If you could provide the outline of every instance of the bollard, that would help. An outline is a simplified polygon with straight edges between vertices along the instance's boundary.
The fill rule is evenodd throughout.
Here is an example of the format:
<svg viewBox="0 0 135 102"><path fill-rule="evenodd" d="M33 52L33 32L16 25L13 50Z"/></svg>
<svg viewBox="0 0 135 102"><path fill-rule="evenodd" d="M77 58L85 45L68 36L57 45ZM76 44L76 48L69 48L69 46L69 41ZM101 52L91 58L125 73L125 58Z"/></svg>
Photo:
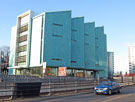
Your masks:
<svg viewBox="0 0 135 102"><path fill-rule="evenodd" d="M121 76L121 83L123 83L123 76Z"/></svg>
<svg viewBox="0 0 135 102"><path fill-rule="evenodd" d="M78 89L77 91L77 81L75 81L75 91L77 94Z"/></svg>
<svg viewBox="0 0 135 102"><path fill-rule="evenodd" d="M134 85L134 77L132 75L132 82Z"/></svg>
<svg viewBox="0 0 135 102"><path fill-rule="evenodd" d="M99 71L98 73L98 79L97 77L98 81L98 85L100 82Z"/></svg>
<svg viewBox="0 0 135 102"><path fill-rule="evenodd" d="M129 76L128 78L128 86L129 84Z"/></svg>
<svg viewBox="0 0 135 102"><path fill-rule="evenodd" d="M15 99L14 95L15 96L14 88L15 90L15 82L13 82L11 89L12 87L12 91L11 100Z"/></svg>
<svg viewBox="0 0 135 102"><path fill-rule="evenodd" d="M51 96L51 86L50 77L49 80L49 96Z"/></svg>

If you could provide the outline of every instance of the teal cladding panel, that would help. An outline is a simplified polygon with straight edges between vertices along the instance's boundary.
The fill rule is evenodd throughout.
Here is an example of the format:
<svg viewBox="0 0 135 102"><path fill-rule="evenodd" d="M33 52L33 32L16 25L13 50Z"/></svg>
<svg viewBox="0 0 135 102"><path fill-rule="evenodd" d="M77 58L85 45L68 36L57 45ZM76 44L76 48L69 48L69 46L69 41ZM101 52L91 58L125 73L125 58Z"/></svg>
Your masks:
<svg viewBox="0 0 135 102"><path fill-rule="evenodd" d="M103 70L98 73L100 73L100 77L107 77L107 49L106 45L107 47L106 42L106 37L104 33L104 27L97 27L96 28L95 27L96 31L95 35L96 34L95 40L96 38L96 42L95 45L96 43L95 49L96 47L96 53L95 51L96 55L96 69L101 70Z"/></svg>
<svg viewBox="0 0 135 102"><path fill-rule="evenodd" d="M84 68L84 17L80 17L76 18L72 18L71 23L72 28L71 31L72 32L71 35L71 68Z"/></svg>
<svg viewBox="0 0 135 102"><path fill-rule="evenodd" d="M71 11L62 11L60 12L49 12L45 14L45 26L44 43L44 50L43 61L46 62L47 62L47 66L56 66L54 67L61 66L65 66L70 67L71 65L70 60L71 62Z"/></svg>
<svg viewBox="0 0 135 102"><path fill-rule="evenodd" d="M105 73L104 74L105 76L103 77L108 77L108 73L107 60L107 38L106 34L103 35L104 47L104 67Z"/></svg>
<svg viewBox="0 0 135 102"><path fill-rule="evenodd" d="M96 34L95 32L96 38L95 36L96 42L96 47L95 45L96 51L96 68L99 69L103 69L103 50L104 52L103 47L103 41L102 40L104 32L104 28L102 27L96 27Z"/></svg>
<svg viewBox="0 0 135 102"><path fill-rule="evenodd" d="M84 62L86 70L87 69L95 69L95 23L93 22L91 23L85 23L84 26L84 54L85 58Z"/></svg>

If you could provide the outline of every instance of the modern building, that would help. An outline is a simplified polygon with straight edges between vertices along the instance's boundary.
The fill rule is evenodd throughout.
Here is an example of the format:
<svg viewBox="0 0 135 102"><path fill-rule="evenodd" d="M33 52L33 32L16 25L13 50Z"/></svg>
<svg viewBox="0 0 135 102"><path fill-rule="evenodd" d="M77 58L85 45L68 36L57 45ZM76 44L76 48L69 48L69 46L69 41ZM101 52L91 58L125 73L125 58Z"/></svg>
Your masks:
<svg viewBox="0 0 135 102"><path fill-rule="evenodd" d="M107 62L108 70L108 76L109 78L113 78L114 70L114 52L107 52L107 58L108 64Z"/></svg>
<svg viewBox="0 0 135 102"><path fill-rule="evenodd" d="M0 49L0 72L1 74L1 70L2 58L2 51Z"/></svg>
<svg viewBox="0 0 135 102"><path fill-rule="evenodd" d="M129 45L128 48L128 53L129 67L129 73L135 73L135 44L131 44L133 45Z"/></svg>
<svg viewBox="0 0 135 102"><path fill-rule="evenodd" d="M97 73L99 73L101 78L102 77L108 77L107 60L107 49L106 36L104 33L104 27L95 27L95 22L84 23L84 17L80 17L72 18L71 15L71 11L46 12L37 15L37 14L32 11L27 11L17 17L17 24L12 28L11 37L10 53L9 70L9 74L22 75L43 75L43 66L46 61L46 66L45 75L56 76L58 76L59 68L60 67L66 67L66 75L69 76L92 77L96 77Z"/></svg>
<svg viewBox="0 0 135 102"><path fill-rule="evenodd" d="M9 62L9 57L8 53L5 52L4 54L4 51L0 50L0 73L8 74L6 73L8 73L8 69L7 69Z"/></svg>

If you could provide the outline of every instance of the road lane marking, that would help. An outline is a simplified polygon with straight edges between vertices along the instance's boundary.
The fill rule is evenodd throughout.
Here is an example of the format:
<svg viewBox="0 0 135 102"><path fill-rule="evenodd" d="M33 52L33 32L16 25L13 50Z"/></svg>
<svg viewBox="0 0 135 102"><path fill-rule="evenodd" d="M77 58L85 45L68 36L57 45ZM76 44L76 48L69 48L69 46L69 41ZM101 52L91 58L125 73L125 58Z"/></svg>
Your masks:
<svg viewBox="0 0 135 102"><path fill-rule="evenodd" d="M126 94L128 95L123 95L116 97L114 97L110 99L102 101L100 102L109 102L120 98L130 96L132 94Z"/></svg>
<svg viewBox="0 0 135 102"><path fill-rule="evenodd" d="M17 99L13 102L21 102L19 101L23 102L21 101L28 102L28 101L32 102L32 100L36 101L37 102L43 100L45 100L49 102L50 101L51 101L58 100L56 101L60 100L58 101L65 100L65 98L69 98L68 97L72 99L73 100L75 100L79 98L77 97L82 97L82 99L85 95L85 97L88 96L86 97L94 96L94 94L92 93L88 93L84 94L80 93L76 93L74 94L65 95L53 96L44 96L33 98L29 98L23 99L19 100L21 99Z"/></svg>
<svg viewBox="0 0 135 102"><path fill-rule="evenodd" d="M94 93L86 93L84 94L80 93L82 94L78 93L72 94L71 92L70 96L68 93L68 95L64 94L66 95L52 96L46 96L42 97L44 96L32 98L23 99L19 100L20 99L14 100L11 101L14 102L29 102L27 101L33 102L34 99L34 102L42 101L53 102L55 101L56 102L55 100L57 100L57 102L59 101L60 102L65 99L65 100L69 99L74 100L69 102L73 102L77 101L77 98L81 99L77 102L81 101L82 102L107 102L112 101L116 99L116 100L123 97L125 97L129 94L125 94L130 92L130 95L133 95L135 92L133 92L134 91L134 87L128 87L128 91L127 88L123 88L123 94L114 95L110 96L104 95L94 95ZM132 90L132 93L131 92ZM86 98L87 97L89 98ZM96 99L97 98L99 99Z"/></svg>
<svg viewBox="0 0 135 102"><path fill-rule="evenodd" d="M111 99L109 98L114 99L115 98L116 100L116 97L120 97L121 95L118 96L114 95L110 95L112 96L107 96L105 97L92 100L88 101L91 102L106 102L104 101Z"/></svg>

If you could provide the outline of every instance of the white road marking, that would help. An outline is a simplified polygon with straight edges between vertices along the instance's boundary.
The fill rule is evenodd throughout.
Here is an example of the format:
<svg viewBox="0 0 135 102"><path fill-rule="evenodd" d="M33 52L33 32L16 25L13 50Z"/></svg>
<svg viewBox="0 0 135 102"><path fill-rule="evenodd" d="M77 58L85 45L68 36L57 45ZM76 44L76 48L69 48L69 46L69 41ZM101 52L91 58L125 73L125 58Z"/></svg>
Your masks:
<svg viewBox="0 0 135 102"><path fill-rule="evenodd" d="M116 97L114 97L110 99L102 101L100 102L109 102L113 100L120 99L118 98L126 97L131 95L133 94L125 94L127 95L123 95Z"/></svg>

